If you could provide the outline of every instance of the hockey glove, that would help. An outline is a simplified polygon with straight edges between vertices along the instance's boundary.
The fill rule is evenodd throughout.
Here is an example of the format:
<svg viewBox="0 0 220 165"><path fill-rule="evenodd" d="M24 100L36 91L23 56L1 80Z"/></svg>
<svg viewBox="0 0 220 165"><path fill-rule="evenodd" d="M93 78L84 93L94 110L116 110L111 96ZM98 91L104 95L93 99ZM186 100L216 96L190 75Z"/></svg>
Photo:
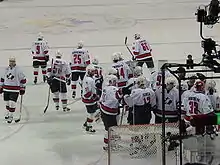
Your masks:
<svg viewBox="0 0 220 165"><path fill-rule="evenodd" d="M4 87L0 86L0 94L4 93L3 92L3 88Z"/></svg>
<svg viewBox="0 0 220 165"><path fill-rule="evenodd" d="M46 55L45 58L46 64L49 60L49 55Z"/></svg>
<svg viewBox="0 0 220 165"><path fill-rule="evenodd" d="M93 94L92 99L92 100L97 101L99 101L99 96L95 94Z"/></svg>
<svg viewBox="0 0 220 165"><path fill-rule="evenodd" d="M71 84L71 80L70 79L66 79L66 84L69 86Z"/></svg>
<svg viewBox="0 0 220 165"><path fill-rule="evenodd" d="M24 95L25 93L25 88L23 86L20 90L20 95Z"/></svg>
<svg viewBox="0 0 220 165"><path fill-rule="evenodd" d="M53 77L47 77L47 81L48 85L51 85L52 83Z"/></svg>

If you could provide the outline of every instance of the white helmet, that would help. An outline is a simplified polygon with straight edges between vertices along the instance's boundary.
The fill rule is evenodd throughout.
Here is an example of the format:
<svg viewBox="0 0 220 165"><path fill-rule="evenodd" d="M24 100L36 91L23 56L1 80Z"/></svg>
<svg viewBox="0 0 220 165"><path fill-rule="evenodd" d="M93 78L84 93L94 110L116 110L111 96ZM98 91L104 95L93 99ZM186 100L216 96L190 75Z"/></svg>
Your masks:
<svg viewBox="0 0 220 165"><path fill-rule="evenodd" d="M117 84L118 78L114 75L107 75L105 79L106 81L106 85L109 86L116 86Z"/></svg>
<svg viewBox="0 0 220 165"><path fill-rule="evenodd" d="M43 40L43 38L44 38L42 33L40 32L39 31L37 38L39 40Z"/></svg>
<svg viewBox="0 0 220 165"><path fill-rule="evenodd" d="M83 48L84 45L82 40L78 42L77 47L79 48Z"/></svg>
<svg viewBox="0 0 220 165"><path fill-rule="evenodd" d="M188 90L188 83L184 81L184 82L181 83L181 90L184 91ZM178 89L179 89L179 84L175 87Z"/></svg>
<svg viewBox="0 0 220 165"><path fill-rule="evenodd" d="M209 80L206 84L208 89L211 89L209 88L214 89L215 89L216 85L216 84L215 80Z"/></svg>
<svg viewBox="0 0 220 165"><path fill-rule="evenodd" d="M145 89L147 86L147 81L146 77L142 76L138 76L140 77L137 77L136 83L138 88L140 88Z"/></svg>
<svg viewBox="0 0 220 165"><path fill-rule="evenodd" d="M134 70L134 76L137 77L143 74L143 72L142 67L138 66L136 66Z"/></svg>
<svg viewBox="0 0 220 165"><path fill-rule="evenodd" d="M168 76L165 80L166 88L168 90L170 90L176 86L176 78L175 78L171 76L169 78Z"/></svg>
<svg viewBox="0 0 220 165"><path fill-rule="evenodd" d="M122 56L121 52L117 52L113 53L112 57L113 63L115 61L119 61L121 58L121 54Z"/></svg>
<svg viewBox="0 0 220 165"><path fill-rule="evenodd" d="M56 57L61 58L62 56L62 52L59 50L57 50L56 53Z"/></svg>
<svg viewBox="0 0 220 165"><path fill-rule="evenodd" d="M92 60L92 64L97 65L99 64L98 58L96 57Z"/></svg>
<svg viewBox="0 0 220 165"><path fill-rule="evenodd" d="M95 66L92 64L91 64L86 67L86 71L87 75L93 75L95 70Z"/></svg>
<svg viewBox="0 0 220 165"><path fill-rule="evenodd" d="M9 60L9 66L11 66L11 67L16 65L16 61L15 57L10 57Z"/></svg>
<svg viewBox="0 0 220 165"><path fill-rule="evenodd" d="M141 36L140 33L136 33L134 36L135 40L140 39Z"/></svg>
<svg viewBox="0 0 220 165"><path fill-rule="evenodd" d="M113 68L112 68L110 69L109 69L107 74L110 75L117 75L117 69Z"/></svg>

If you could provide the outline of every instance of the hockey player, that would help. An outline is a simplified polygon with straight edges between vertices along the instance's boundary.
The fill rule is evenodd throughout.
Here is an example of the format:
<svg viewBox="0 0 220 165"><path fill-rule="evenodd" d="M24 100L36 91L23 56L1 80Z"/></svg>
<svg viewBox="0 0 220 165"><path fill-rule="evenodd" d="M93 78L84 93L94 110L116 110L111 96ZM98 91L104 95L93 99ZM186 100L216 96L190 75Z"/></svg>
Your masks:
<svg viewBox="0 0 220 165"><path fill-rule="evenodd" d="M4 75L2 75L0 85L0 93L4 93L3 97L5 102L6 102L6 112L5 118L9 124L10 123L13 121L13 115L16 109L16 103L20 92L20 95L24 95L25 93L25 89L26 79L24 73L16 66L16 62L15 58L10 58L9 61L9 65L6 69Z"/></svg>
<svg viewBox="0 0 220 165"><path fill-rule="evenodd" d="M39 33L36 41L33 43L31 51L32 51L33 60L34 76L34 84L36 84L38 79L37 80L38 76L39 68L40 66L42 70L43 80L45 83L46 79L46 71L47 63L49 60L49 48L47 42L45 41L43 36L42 33Z"/></svg>
<svg viewBox="0 0 220 165"><path fill-rule="evenodd" d="M94 64L95 70L94 76L96 88L97 94L100 98L101 97L102 87L103 81L103 77L102 72L103 72L102 68L99 64L99 62L97 58L95 57L92 61L93 66Z"/></svg>
<svg viewBox="0 0 220 165"><path fill-rule="evenodd" d="M188 97L185 97L183 102L184 108L186 112L186 116L185 116L184 120L186 123L186 130L188 134L194 134L199 135L196 138L197 143L192 144L191 148L197 148L198 154L198 161L201 162L212 160L212 153L214 152L215 148L213 143L211 139L206 137L200 136L203 135L207 134L211 136L211 135L215 134L215 130L213 126L211 125L205 127L197 125L195 130L190 124L190 120L195 117L198 116L212 115L214 112L214 110L211 104L211 102L209 98L205 93L205 86L203 81L199 80L195 81L194 90ZM199 144L196 146L194 145Z"/></svg>
<svg viewBox="0 0 220 165"><path fill-rule="evenodd" d="M67 86L65 85L70 85L71 81L70 78L71 72L70 68L68 64L65 60L61 59L62 55L62 53L58 50L56 53L56 58L54 59L52 59L52 66L48 68L47 79L48 85L49 83L51 91L53 94L53 100L55 104L56 110L59 110L59 102L61 98L61 100L63 112L71 110L67 107L67 100L68 102L67 95Z"/></svg>
<svg viewBox="0 0 220 165"><path fill-rule="evenodd" d="M71 87L73 92L72 93L72 98L75 98L76 96L76 88L78 79L80 78L80 86L82 86L82 82L86 72L86 68L90 63L90 59L88 50L85 49L82 41L79 41L76 49L73 50L71 56L71 61L70 63L72 75L72 83Z"/></svg>
<svg viewBox="0 0 220 165"><path fill-rule="evenodd" d="M86 70L86 74L83 80L82 89L83 89L82 96L82 102L85 104L87 112L87 116L86 121L83 126L84 126L87 132L91 132L92 133L96 132L94 128L93 130L93 122L99 110L98 107L97 102L99 99L98 95L96 93L95 81L93 77L95 73L95 68L93 64L91 64L87 66Z"/></svg>
<svg viewBox="0 0 220 165"><path fill-rule="evenodd" d="M114 54L113 52L112 58L113 62L112 67L116 69L118 74L117 73L118 77L118 82L117 86L120 88L125 87L127 84L128 79L132 77L133 77L133 75L128 65L123 61L122 54L121 52L115 52Z"/></svg>
<svg viewBox="0 0 220 165"><path fill-rule="evenodd" d="M113 75L107 75L105 79L106 79L106 85L103 89L102 94L100 100L100 106L102 119L105 127L104 145L103 149L106 150L107 150L108 144L108 131L110 127L118 125L117 124L117 116L119 113L119 103L122 98L122 94L121 96L117 87L116 88L117 82L117 77Z"/></svg>
<svg viewBox="0 0 220 165"><path fill-rule="evenodd" d="M135 41L134 41L132 45L133 55L133 59L137 61L138 62L137 65L142 67L145 62L146 64L152 74L155 70L154 69L154 63L151 52L152 52L152 50L148 42L144 39L142 39L139 33L136 33L134 36Z"/></svg>
<svg viewBox="0 0 220 165"><path fill-rule="evenodd" d="M137 88L132 90L131 93L130 97L125 98L125 102L130 106L128 107L132 107L132 115L130 115L130 119L128 119L129 123L132 124L149 124L152 116L151 113L155 108L156 104L156 98L155 94L153 90L149 88L147 88L147 82L146 77L142 76L139 76L136 81L137 87Z"/></svg>
<svg viewBox="0 0 220 165"><path fill-rule="evenodd" d="M209 98L211 102L213 108L215 112L219 112L220 110L220 98L218 93L217 92L215 86L216 88L216 82L213 80L211 80L207 82L206 85L207 89L206 90L206 94Z"/></svg>
<svg viewBox="0 0 220 165"><path fill-rule="evenodd" d="M172 122L177 122L178 120L178 109L177 105L179 104L179 93L177 89L175 88L176 84L176 78L174 77L169 77L165 79L165 86L166 84L165 91L165 115L166 121L171 123ZM155 91L156 96L157 100L157 110L154 111L155 115L155 123L161 123L162 121L162 85L160 88Z"/></svg>

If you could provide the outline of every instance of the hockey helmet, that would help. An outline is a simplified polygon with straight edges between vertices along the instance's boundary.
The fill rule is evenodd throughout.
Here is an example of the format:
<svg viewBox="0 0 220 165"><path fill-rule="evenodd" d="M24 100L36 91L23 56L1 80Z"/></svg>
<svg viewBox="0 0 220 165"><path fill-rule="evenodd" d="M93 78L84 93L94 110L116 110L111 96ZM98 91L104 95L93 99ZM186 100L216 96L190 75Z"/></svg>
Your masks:
<svg viewBox="0 0 220 165"><path fill-rule="evenodd" d="M106 78L106 85L111 86L116 86L117 84L118 78L114 75L107 75Z"/></svg>
<svg viewBox="0 0 220 165"><path fill-rule="evenodd" d="M82 40L80 40L77 44L77 48L83 48L84 45Z"/></svg>
<svg viewBox="0 0 220 165"><path fill-rule="evenodd" d="M176 86L176 79L174 77L170 76L166 78L165 81L166 85L166 89L169 91L170 90Z"/></svg>
<svg viewBox="0 0 220 165"><path fill-rule="evenodd" d="M120 52L116 52L112 54L112 61L115 62L119 61L120 59Z"/></svg>
<svg viewBox="0 0 220 165"><path fill-rule="evenodd" d="M140 33L135 33L134 37L136 41L137 40L140 39L141 36Z"/></svg>
<svg viewBox="0 0 220 165"><path fill-rule="evenodd" d="M94 75L95 70L95 66L92 64L91 64L86 67L86 71L87 75L91 75L90 76Z"/></svg>
<svg viewBox="0 0 220 165"><path fill-rule="evenodd" d="M92 64L97 65L99 64L98 58L97 57L93 58L92 63Z"/></svg>
<svg viewBox="0 0 220 165"><path fill-rule="evenodd" d="M143 72L142 67L138 66L136 66L134 70L134 76L137 77L143 74Z"/></svg>
<svg viewBox="0 0 220 165"><path fill-rule="evenodd" d="M142 76L138 76L140 77L137 77L136 83L138 88L140 88L145 89L147 86L147 82L146 77Z"/></svg>
<svg viewBox="0 0 220 165"><path fill-rule="evenodd" d="M204 81L198 80L197 80L194 85L196 91L204 91L205 87L205 85Z"/></svg>
<svg viewBox="0 0 220 165"><path fill-rule="evenodd" d="M44 38L42 33L40 32L39 31L37 38L39 40L43 40L43 38Z"/></svg>
<svg viewBox="0 0 220 165"><path fill-rule="evenodd" d="M206 86L207 84L207 89L211 89L209 88L214 89L216 87L216 83L215 80L209 80L208 82L207 80Z"/></svg>
<svg viewBox="0 0 220 165"><path fill-rule="evenodd" d="M59 50L56 51L56 56L57 58L61 58L62 56L62 52Z"/></svg>

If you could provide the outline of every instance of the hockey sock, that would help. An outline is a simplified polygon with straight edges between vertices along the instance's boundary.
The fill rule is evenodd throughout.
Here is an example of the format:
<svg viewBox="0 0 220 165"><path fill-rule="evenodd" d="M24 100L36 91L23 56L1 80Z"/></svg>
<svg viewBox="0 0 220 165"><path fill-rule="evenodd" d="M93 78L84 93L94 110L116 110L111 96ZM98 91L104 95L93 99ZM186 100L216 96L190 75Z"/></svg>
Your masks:
<svg viewBox="0 0 220 165"><path fill-rule="evenodd" d="M61 100L63 109L67 108L67 93L61 93L60 96L61 96Z"/></svg>
<svg viewBox="0 0 220 165"><path fill-rule="evenodd" d="M108 145L108 131L105 130L104 139L104 147L107 147Z"/></svg>
<svg viewBox="0 0 220 165"><path fill-rule="evenodd" d="M46 68L42 68L42 75L45 76L46 76Z"/></svg>
<svg viewBox="0 0 220 165"><path fill-rule="evenodd" d="M86 119L87 123L87 126L90 126L88 127L92 126L93 122L93 113L88 113L87 116L87 121Z"/></svg>
<svg viewBox="0 0 220 165"><path fill-rule="evenodd" d="M38 76L38 72L39 68L34 68L34 77L37 78Z"/></svg>
<svg viewBox="0 0 220 165"><path fill-rule="evenodd" d="M55 106L59 106L59 92L55 92L53 93L54 97L53 95L53 100L55 104Z"/></svg>

